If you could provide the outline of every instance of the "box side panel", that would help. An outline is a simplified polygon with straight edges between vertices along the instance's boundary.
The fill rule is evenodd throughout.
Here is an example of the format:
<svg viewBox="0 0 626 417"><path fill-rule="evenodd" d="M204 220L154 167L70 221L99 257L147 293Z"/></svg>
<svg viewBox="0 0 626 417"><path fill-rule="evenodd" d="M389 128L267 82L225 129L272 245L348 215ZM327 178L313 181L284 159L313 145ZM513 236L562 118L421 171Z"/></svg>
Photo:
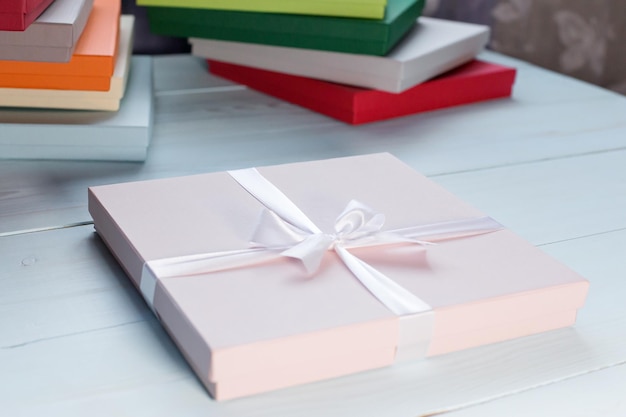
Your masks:
<svg viewBox="0 0 626 417"><path fill-rule="evenodd" d="M437 340L430 348L427 356L434 356L479 346L495 343L571 326L575 323L576 319L577 310L571 310L567 311L557 312L541 317L537 317L497 326L477 330L470 332L465 332Z"/></svg>
<svg viewBox="0 0 626 417"><path fill-rule="evenodd" d="M588 292L589 285L587 281L581 280L580 282L539 290L467 304L456 305L435 310L435 325L432 342L428 354L430 356L514 338L570 325L574 323L577 310L583 306Z"/></svg>

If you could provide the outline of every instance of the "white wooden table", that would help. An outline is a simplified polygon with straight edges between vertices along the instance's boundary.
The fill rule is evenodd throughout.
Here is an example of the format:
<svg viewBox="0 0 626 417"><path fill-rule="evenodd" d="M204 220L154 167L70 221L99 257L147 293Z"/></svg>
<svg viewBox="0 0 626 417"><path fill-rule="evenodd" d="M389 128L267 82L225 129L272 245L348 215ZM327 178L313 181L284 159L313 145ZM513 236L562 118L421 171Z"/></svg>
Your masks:
<svg viewBox="0 0 626 417"><path fill-rule="evenodd" d="M0 416L290 416L388 416L411 417L441 413L449 417L500 416L626 416L626 135L626 98L488 51L482 58L516 66L519 70L513 98L460 107L358 127L352 127L209 75L202 61L188 56L155 57L156 108L154 138L146 163L0 161ZM589 298L575 327L375 371L222 403L213 402L94 232L86 208L86 188L91 185L376 152L391 152L587 277L592 282Z"/></svg>

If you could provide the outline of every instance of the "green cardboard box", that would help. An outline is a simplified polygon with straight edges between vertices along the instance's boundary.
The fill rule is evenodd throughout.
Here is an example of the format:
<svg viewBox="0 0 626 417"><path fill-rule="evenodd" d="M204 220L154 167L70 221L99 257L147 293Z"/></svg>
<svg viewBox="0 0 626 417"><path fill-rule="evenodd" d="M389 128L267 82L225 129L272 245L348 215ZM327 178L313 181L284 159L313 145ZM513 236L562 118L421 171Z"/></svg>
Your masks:
<svg viewBox="0 0 626 417"><path fill-rule="evenodd" d="M148 13L151 31L157 34L180 37L191 37L312 49L370 55L385 55L403 36L412 26L420 15L424 6L425 0L388 0L384 19L380 20L318 16L198 9L162 7L148 7Z"/></svg>

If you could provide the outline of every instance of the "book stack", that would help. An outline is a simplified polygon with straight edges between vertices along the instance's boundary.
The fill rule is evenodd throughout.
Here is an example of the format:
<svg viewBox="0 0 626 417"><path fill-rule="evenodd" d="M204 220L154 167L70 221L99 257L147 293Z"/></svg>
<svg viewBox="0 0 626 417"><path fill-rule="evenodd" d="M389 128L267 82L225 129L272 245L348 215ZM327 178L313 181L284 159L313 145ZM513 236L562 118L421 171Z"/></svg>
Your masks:
<svg viewBox="0 0 626 417"><path fill-rule="evenodd" d="M515 69L475 60L488 41L489 29L485 26L420 17L425 0L352 0L348 1L300 0L229 1L211 0L138 0L138 4L147 6L151 30L157 34L190 38L193 54L208 59L210 71L217 75L351 124L367 123L426 111L489 99L510 96L515 76Z"/></svg>
<svg viewBox="0 0 626 417"><path fill-rule="evenodd" d="M13 13L0 13L0 158L33 159L145 160L150 134L152 99L151 62L149 58L132 58L134 18L130 16L121 16L121 0L59 0L39 2L43 7L37 8L34 1L20 0L13 4Z"/></svg>

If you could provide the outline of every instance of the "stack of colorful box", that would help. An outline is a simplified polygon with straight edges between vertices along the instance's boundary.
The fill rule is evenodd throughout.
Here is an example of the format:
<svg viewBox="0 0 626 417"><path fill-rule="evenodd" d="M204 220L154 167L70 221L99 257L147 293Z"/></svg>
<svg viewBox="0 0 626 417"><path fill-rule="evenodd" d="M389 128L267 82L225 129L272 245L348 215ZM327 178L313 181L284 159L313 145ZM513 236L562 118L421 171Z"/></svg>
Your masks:
<svg viewBox="0 0 626 417"><path fill-rule="evenodd" d="M349 123L358 124L510 95L515 76L514 69L475 60L475 56L485 47L490 31L484 26L420 17L425 0L358 0L333 2L321 0L300 1L280 0L251 1L189 0L139 0L138 4L147 5L151 30L159 34L191 38L192 54L209 59L209 68L212 73Z"/></svg>
<svg viewBox="0 0 626 417"><path fill-rule="evenodd" d="M131 59L134 22L133 16L121 16L121 0L68 0L40 1L20 0L12 3L9 14L4 2L0 9L0 106L6 107L0 110L0 157L31 159L101 159L144 160L149 142L152 106L151 63L149 58ZM133 77L129 76L132 65Z"/></svg>

